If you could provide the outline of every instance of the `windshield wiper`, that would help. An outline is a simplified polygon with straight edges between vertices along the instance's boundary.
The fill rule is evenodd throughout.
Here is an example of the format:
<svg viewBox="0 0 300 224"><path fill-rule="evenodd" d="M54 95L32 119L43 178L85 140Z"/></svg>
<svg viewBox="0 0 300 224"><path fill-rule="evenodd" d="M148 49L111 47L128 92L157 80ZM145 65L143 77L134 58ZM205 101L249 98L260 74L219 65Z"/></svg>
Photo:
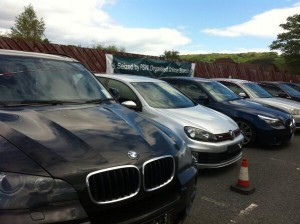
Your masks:
<svg viewBox="0 0 300 224"><path fill-rule="evenodd" d="M80 104L80 102L76 101L70 101L52 100L25 100L21 101L16 101L4 103L2 102L0 105L7 107L11 107L28 106L36 106L51 105L68 104Z"/></svg>
<svg viewBox="0 0 300 224"><path fill-rule="evenodd" d="M100 104L104 102L115 101L114 98L108 98L104 99L97 99L89 100L85 101L85 103L90 104Z"/></svg>

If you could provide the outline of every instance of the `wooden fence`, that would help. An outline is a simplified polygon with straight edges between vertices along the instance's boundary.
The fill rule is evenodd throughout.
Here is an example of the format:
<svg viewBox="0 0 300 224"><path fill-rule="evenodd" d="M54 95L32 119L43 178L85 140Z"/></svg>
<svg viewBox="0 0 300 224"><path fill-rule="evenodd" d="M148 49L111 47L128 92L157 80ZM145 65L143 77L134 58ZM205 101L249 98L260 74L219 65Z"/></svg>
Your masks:
<svg viewBox="0 0 300 224"><path fill-rule="evenodd" d="M76 59L84 64L92 71L98 73L106 73L106 61L105 54L109 54L120 55L130 57L143 57L155 59L164 60L163 58L152 56L109 51L78 47L76 46L52 44L18 40L5 37L0 37L0 49L5 49L25 51L66 55ZM209 78L228 78L228 77L248 80L253 81L277 81L300 82L300 76L290 74L271 70L264 69L258 65L252 64L221 63L220 63L196 63L194 76L198 77Z"/></svg>

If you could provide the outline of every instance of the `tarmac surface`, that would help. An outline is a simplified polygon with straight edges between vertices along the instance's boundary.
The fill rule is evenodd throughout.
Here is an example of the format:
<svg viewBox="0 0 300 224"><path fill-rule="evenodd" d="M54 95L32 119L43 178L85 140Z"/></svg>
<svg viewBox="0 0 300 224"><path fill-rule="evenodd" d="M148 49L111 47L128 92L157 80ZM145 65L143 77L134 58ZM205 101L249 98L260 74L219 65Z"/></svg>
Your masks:
<svg viewBox="0 0 300 224"><path fill-rule="evenodd" d="M239 177L241 166L241 161L224 168L199 170L197 189L197 193L190 216L186 220L185 224L231 224L235 223L268 224L300 224L300 130L298 130L290 143L286 145L276 146L256 146L243 149L243 158L246 158L248 162L248 170L250 186L255 188L255 192L249 195L244 195L230 190L230 186L236 183Z"/></svg>

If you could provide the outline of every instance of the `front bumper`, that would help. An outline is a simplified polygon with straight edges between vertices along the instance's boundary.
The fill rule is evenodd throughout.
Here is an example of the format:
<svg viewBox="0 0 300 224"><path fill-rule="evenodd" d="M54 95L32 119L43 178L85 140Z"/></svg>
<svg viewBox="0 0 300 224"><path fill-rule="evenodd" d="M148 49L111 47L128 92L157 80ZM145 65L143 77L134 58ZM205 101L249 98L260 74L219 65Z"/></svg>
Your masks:
<svg viewBox="0 0 300 224"><path fill-rule="evenodd" d="M189 212L193 203L196 193L197 171L196 167L192 166L177 174L177 178L174 182L157 192L153 192L148 196L144 198L140 198L139 195L128 202L116 203L111 206L105 206L101 207L96 211L91 212L89 207L84 208L82 203L78 200L54 203L39 207L28 209L6 210L0 210L0 224L19 224L24 223L28 224L39 223L79 223L83 224L100 223L108 224L106 223L139 224L144 224L153 223L153 221L162 217L168 219L172 223L178 223L186 218ZM81 192L82 196L89 197L86 193Z"/></svg>
<svg viewBox="0 0 300 224"><path fill-rule="evenodd" d="M193 155L196 160L196 166L198 169L209 168L218 168L226 166L236 162L240 160L242 156L243 135L239 134L234 140L228 140L220 142L201 142L190 140L186 140L191 151Z"/></svg>
<svg viewBox="0 0 300 224"><path fill-rule="evenodd" d="M269 145L276 145L280 144L284 142L289 142L293 138L296 128L294 127L291 128L281 129L259 130L257 130L257 141L261 143L265 143Z"/></svg>

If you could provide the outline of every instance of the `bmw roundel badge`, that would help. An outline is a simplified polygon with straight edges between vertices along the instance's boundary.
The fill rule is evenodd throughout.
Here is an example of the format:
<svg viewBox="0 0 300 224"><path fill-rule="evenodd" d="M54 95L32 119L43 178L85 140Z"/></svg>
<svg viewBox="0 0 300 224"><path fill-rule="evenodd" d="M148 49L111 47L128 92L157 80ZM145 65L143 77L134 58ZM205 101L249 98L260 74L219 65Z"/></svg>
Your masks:
<svg viewBox="0 0 300 224"><path fill-rule="evenodd" d="M139 159L139 154L137 152L133 151L128 151L128 155L130 159L131 157L131 159L135 160Z"/></svg>

